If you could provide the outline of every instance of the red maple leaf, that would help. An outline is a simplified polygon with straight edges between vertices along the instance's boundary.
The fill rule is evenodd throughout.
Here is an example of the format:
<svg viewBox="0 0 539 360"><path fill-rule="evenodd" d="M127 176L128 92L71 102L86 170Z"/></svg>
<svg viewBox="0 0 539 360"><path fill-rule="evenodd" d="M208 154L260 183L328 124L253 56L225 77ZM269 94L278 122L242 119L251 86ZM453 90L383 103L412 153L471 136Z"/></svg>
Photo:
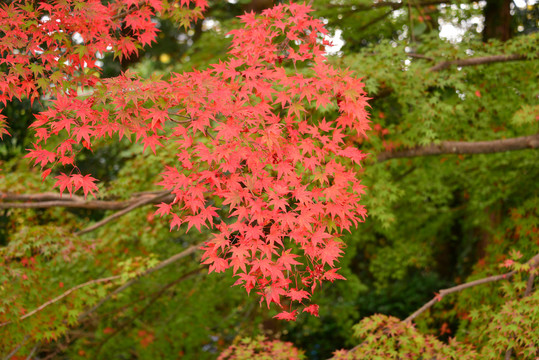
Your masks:
<svg viewBox="0 0 539 360"><path fill-rule="evenodd" d="M303 312L307 312L317 317L319 316L319 306L315 304L313 304L308 306L303 309Z"/></svg>
<svg viewBox="0 0 539 360"><path fill-rule="evenodd" d="M283 311L273 317L280 320L295 321L297 317L297 310L293 310L292 312Z"/></svg>

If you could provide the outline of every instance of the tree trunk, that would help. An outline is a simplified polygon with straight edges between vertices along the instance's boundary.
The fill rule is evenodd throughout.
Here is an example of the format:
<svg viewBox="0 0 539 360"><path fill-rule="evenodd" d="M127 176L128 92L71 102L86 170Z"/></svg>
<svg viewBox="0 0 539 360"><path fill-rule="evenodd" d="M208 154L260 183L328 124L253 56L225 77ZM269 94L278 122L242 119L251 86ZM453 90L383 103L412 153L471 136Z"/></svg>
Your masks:
<svg viewBox="0 0 539 360"><path fill-rule="evenodd" d="M483 33L483 41L487 41L490 39L497 39L503 41L510 39L512 34L511 27L511 19L510 8L511 0L488 0L483 12L485 19Z"/></svg>
<svg viewBox="0 0 539 360"><path fill-rule="evenodd" d="M253 11L257 13L259 13L266 9L271 7L275 4L273 0L252 0L251 2L244 7L244 11L248 12Z"/></svg>

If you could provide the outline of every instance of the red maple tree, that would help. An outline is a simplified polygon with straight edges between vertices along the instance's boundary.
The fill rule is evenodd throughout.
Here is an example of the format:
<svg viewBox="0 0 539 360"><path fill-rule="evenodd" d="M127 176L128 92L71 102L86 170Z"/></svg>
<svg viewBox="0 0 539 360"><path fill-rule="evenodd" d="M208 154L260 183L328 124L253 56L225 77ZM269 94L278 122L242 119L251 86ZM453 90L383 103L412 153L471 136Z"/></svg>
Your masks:
<svg viewBox="0 0 539 360"><path fill-rule="evenodd" d="M44 179L55 166L64 168L54 185L71 194L81 188L86 196L97 192L96 179L79 172L74 158L84 148L91 149L98 139L127 137L155 153L165 144L175 144L177 163L163 170L161 185L175 196L174 202L159 204L156 214L170 217L171 230L186 222L187 229L209 227L214 235L203 246L203 263L209 265L209 271L221 272L231 268L237 282L249 292L254 289L268 308L272 302L288 310L276 315L278 319L294 320L300 310L318 316L318 306L309 302L312 291L324 282L344 278L337 273L336 263L343 252L342 233L364 220L367 211L359 202L364 189L359 180L357 168L366 155L346 142L348 136L364 136L369 124L363 82L348 71L331 67L324 57L326 31L321 22L309 15L310 7L302 4L277 5L257 16L251 13L241 17L244 27L230 33L233 37L227 59L205 70L171 75L169 79L145 79L129 72L114 78L101 79L98 56L111 51L122 60L155 41L157 30L151 19L158 11L186 25L199 18L207 5L205 0L182 0L177 4L155 0L119 0L104 5L99 1L64 0L35 2L16 1L0 7L2 39L0 43L1 63L6 64L9 71L0 74L0 100L5 104L15 98L37 100L43 95L50 97L51 107L37 115L32 127L36 132L35 144L27 156L42 168ZM333 109L332 120L326 120L320 113ZM46 143L52 136L58 139L53 147ZM6 133L4 120L0 117L0 129Z"/></svg>

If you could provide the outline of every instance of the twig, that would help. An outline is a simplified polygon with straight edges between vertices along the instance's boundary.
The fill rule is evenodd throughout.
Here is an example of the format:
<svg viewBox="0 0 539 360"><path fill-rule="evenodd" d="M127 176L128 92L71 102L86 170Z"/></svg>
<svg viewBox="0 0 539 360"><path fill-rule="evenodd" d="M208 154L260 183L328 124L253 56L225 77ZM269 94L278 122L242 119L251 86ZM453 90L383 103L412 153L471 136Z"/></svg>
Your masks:
<svg viewBox="0 0 539 360"><path fill-rule="evenodd" d="M434 61L434 58L421 54L415 53L406 53L406 56L414 58L425 59L430 61Z"/></svg>
<svg viewBox="0 0 539 360"><path fill-rule="evenodd" d="M473 154L492 153L519 150L530 148L534 149L539 147L539 134L534 135L489 141L471 142L447 141L443 141L439 144L434 144L396 151L388 151L379 153L377 157L378 162L382 162L388 160L398 158L405 158L436 155L447 154Z"/></svg>
<svg viewBox="0 0 539 360"><path fill-rule="evenodd" d="M105 278L91 280L87 282L78 285L70 289L58 296L44 303L37 308L18 318L18 320L21 321L29 317L34 315L49 306L61 300L80 288L99 283L108 282L115 280L121 277L121 275L118 275ZM1 323L0 327L3 327L12 323L12 321L6 321L8 322Z"/></svg>
<svg viewBox="0 0 539 360"><path fill-rule="evenodd" d="M32 357L37 350L40 344L40 342L38 342L32 349L30 353L27 357L26 360L31 360Z"/></svg>
<svg viewBox="0 0 539 360"><path fill-rule="evenodd" d="M391 14L392 14L392 10L386 12L379 16L374 18L370 21L367 23L361 26L357 31L361 31L366 29L370 27L372 25L382 20Z"/></svg>
<svg viewBox="0 0 539 360"><path fill-rule="evenodd" d="M76 237L82 235L92 231L128 213L137 208L150 203L157 202L170 195L170 191L166 190L154 196L141 199L124 209L90 226L75 233Z"/></svg>
<svg viewBox="0 0 539 360"><path fill-rule="evenodd" d="M29 335L26 335L21 342L17 345L16 345L14 349L3 358L3 360L10 360L19 350L27 341L29 337Z"/></svg>
<svg viewBox="0 0 539 360"><path fill-rule="evenodd" d="M90 314L96 310L107 301L115 295L121 292L138 281L142 277L148 275L165 267L179 260L192 254L199 249L201 244L197 244L189 247L183 251L172 256L153 267L148 269L135 278L133 278L122 285L110 293L90 309L81 314L78 319L79 322Z"/></svg>
<svg viewBox="0 0 539 360"><path fill-rule="evenodd" d="M148 303L140 310L133 316L128 319L118 326L116 331L97 345L96 356L98 355L104 345L111 339L118 334L122 332L125 328L129 326L143 313L163 295L168 289L177 284L195 275L202 270L202 268L198 268L183 275L179 278L165 285L153 295Z"/></svg>
<svg viewBox="0 0 539 360"><path fill-rule="evenodd" d="M443 297L449 294L461 291L468 288L483 284L511 278L516 272L515 270L504 274L492 276L480 279L466 283L446 289L440 290L438 294L432 299L404 320L402 321L405 323L409 323L418 316L438 302L442 300ZM535 266L539 261L539 253L527 262L532 265L530 266Z"/></svg>

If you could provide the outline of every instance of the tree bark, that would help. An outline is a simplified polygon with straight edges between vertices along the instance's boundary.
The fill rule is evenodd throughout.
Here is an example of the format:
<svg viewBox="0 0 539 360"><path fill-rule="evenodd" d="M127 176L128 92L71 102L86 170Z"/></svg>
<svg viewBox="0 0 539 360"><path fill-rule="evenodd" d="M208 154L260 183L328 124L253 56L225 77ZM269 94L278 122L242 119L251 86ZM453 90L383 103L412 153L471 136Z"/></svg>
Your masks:
<svg viewBox="0 0 539 360"><path fill-rule="evenodd" d="M483 41L486 42L490 39L497 39L502 41L506 41L510 39L512 34L510 8L511 0L488 0L483 12L485 19L483 33Z"/></svg>
<svg viewBox="0 0 539 360"><path fill-rule="evenodd" d="M379 163L387 160L398 158L406 158L447 154L482 154L529 149L534 149L539 147L539 134L533 135L514 138L475 142L443 141L441 143L394 151L387 151L378 154L377 159Z"/></svg>

